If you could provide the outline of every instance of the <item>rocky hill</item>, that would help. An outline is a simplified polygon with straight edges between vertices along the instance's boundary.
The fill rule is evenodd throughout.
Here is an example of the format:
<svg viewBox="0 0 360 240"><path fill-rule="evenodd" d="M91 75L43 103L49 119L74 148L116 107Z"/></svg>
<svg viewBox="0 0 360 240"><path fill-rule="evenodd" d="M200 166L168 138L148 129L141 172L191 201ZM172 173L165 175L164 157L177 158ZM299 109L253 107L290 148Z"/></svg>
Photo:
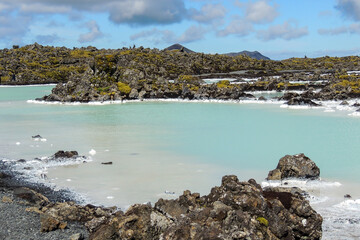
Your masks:
<svg viewBox="0 0 360 240"><path fill-rule="evenodd" d="M193 53L195 52L185 47L180 44L174 44L164 49L165 50L177 50L189 53Z"/></svg>
<svg viewBox="0 0 360 240"><path fill-rule="evenodd" d="M246 56L259 60L269 60L271 59L261 54L260 52L256 51L242 51L240 52L234 52L223 54L224 55L233 57L240 56ZM177 50L189 53L195 53L195 51L189 49L180 44L174 44L164 49L165 50Z"/></svg>
<svg viewBox="0 0 360 240"><path fill-rule="evenodd" d="M234 57L237 56L241 55L246 56L248 56L255 59L260 60L270 60L270 58L263 55L260 52L256 51L244 51L240 52L234 52L225 54L225 55Z"/></svg>

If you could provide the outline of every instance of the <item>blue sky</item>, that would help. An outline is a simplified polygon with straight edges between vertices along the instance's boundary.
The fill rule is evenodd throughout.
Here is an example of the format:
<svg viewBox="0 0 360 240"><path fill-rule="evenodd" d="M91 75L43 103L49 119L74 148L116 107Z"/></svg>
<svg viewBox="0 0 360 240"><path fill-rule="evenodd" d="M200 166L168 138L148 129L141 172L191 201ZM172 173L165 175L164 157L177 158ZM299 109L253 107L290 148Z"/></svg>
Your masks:
<svg viewBox="0 0 360 240"><path fill-rule="evenodd" d="M360 0L230 0L226 1L210 0L60 0L0 0L0 48L10 48L14 44L24 45L36 42L46 45L73 47L92 46L99 48L120 48L134 45L162 49L174 43L180 43L195 51L209 53L217 53L238 52L244 50L252 51L256 50L273 59L279 59L308 56L308 57L360 55Z"/></svg>

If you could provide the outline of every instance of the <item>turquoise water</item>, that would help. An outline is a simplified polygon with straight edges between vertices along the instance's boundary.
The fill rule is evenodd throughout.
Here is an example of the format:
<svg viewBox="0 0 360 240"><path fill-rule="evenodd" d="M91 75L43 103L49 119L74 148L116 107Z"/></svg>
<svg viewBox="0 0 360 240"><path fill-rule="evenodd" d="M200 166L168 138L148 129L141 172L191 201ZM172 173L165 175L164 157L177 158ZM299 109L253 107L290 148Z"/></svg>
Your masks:
<svg viewBox="0 0 360 240"><path fill-rule="evenodd" d="M124 207L137 202L155 201L160 197L170 198L181 194L186 188L206 195L212 186L220 184L221 176L228 174L237 174L242 181L253 177L259 182L264 180L269 170L275 168L279 159L286 154L304 153L316 162L320 168L322 178L330 182L338 181L345 186L342 190L330 190L340 202L344 193L351 193L355 198L359 198L360 168L360 118L350 117L347 113L337 112L328 113L321 109L310 109L302 110L279 108L280 104L263 104L168 102L130 102L121 104L99 105L54 105L29 103L25 101L50 93L52 86L40 86L36 87L0 87L0 157L11 159L32 158L52 155L58 150L76 150L83 155L90 156L89 151L93 149L97 152L90 163L45 169L48 176L47 181L60 187L68 187L87 196L93 202ZM36 142L30 137L39 133L47 142ZM111 160L113 165L100 165ZM174 195L165 193L174 191Z"/></svg>

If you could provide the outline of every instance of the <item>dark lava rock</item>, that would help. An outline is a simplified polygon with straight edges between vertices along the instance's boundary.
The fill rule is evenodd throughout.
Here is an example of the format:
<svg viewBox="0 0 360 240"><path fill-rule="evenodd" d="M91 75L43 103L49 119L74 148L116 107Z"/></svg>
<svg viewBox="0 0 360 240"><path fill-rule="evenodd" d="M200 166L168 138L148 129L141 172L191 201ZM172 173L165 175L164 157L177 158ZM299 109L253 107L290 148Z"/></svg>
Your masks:
<svg viewBox="0 0 360 240"><path fill-rule="evenodd" d="M346 101L343 101L339 104L342 105L348 105L350 104Z"/></svg>
<svg viewBox="0 0 360 240"><path fill-rule="evenodd" d="M321 106L321 105L314 102L310 99L301 97L302 96L298 96L298 97L291 98L290 100L285 103L288 105L300 105L317 106Z"/></svg>
<svg viewBox="0 0 360 240"><path fill-rule="evenodd" d="M43 138L39 135L34 135L36 136L32 136L32 138Z"/></svg>
<svg viewBox="0 0 360 240"><path fill-rule="evenodd" d="M302 153L295 155L287 155L280 159L276 169L269 172L267 180L279 180L289 178L299 178L314 179L318 179L320 174L320 170L312 160L307 157Z"/></svg>
<svg viewBox="0 0 360 240"><path fill-rule="evenodd" d="M345 194L344 197L345 198L349 199L352 198L350 194Z"/></svg>
<svg viewBox="0 0 360 240"><path fill-rule="evenodd" d="M75 158L79 156L77 151L63 151L61 150L57 152L52 156L56 159L61 158Z"/></svg>
<svg viewBox="0 0 360 240"><path fill-rule="evenodd" d="M112 162L103 162L100 164L107 165L112 165L114 163Z"/></svg>
<svg viewBox="0 0 360 240"><path fill-rule="evenodd" d="M47 203L50 201L44 196L36 192L35 191L25 187L20 187L15 189L14 190L14 195L25 200L26 200L31 203L42 205Z"/></svg>
<svg viewBox="0 0 360 240"><path fill-rule="evenodd" d="M6 178L10 177L10 176L4 173L0 172L0 179Z"/></svg>
<svg viewBox="0 0 360 240"><path fill-rule="evenodd" d="M192 193L187 190L178 199L172 200L161 199L152 207L146 204L139 204L131 206L126 213L112 214L109 219L98 227L89 238L95 240L102 239L321 239L322 233L322 217L313 210L306 199L299 194L294 194L289 191L283 191L279 188L263 190L253 179L248 182L240 182L236 176L223 176L221 187L213 187L209 195L201 196L197 193Z"/></svg>
<svg viewBox="0 0 360 240"><path fill-rule="evenodd" d="M26 163L26 160L24 159L20 159L16 162L21 163Z"/></svg>
<svg viewBox="0 0 360 240"><path fill-rule="evenodd" d="M263 96L261 96L257 99L259 100L266 101L267 99Z"/></svg>

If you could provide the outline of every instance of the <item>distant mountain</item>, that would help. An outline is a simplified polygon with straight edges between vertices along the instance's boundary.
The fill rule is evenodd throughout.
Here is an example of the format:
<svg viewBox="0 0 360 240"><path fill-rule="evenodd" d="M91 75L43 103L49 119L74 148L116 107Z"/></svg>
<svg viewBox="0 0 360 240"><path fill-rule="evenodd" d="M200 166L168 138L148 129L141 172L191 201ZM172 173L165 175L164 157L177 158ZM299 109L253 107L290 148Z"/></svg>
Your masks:
<svg viewBox="0 0 360 240"><path fill-rule="evenodd" d="M246 55L252 58L258 59L259 60L263 59L264 60L269 60L271 59L261 54L260 52L256 51L250 52L252 51L244 51L240 52L236 52L238 53L234 52L225 54L223 55L232 56Z"/></svg>
<svg viewBox="0 0 360 240"><path fill-rule="evenodd" d="M250 57L253 58L260 60L262 59L265 60L269 60L271 59L261 54L260 52L256 51L250 52L252 51L243 51L241 52L234 52L223 54L225 55L235 57L233 56L246 55ZM165 50L182 50L185 52L189 53L193 53L195 52L187 48L180 44L174 44L164 49Z"/></svg>
<svg viewBox="0 0 360 240"><path fill-rule="evenodd" d="M174 44L164 49L165 50L182 50L182 48L184 52L190 53L194 53L195 52L185 47L180 44Z"/></svg>

